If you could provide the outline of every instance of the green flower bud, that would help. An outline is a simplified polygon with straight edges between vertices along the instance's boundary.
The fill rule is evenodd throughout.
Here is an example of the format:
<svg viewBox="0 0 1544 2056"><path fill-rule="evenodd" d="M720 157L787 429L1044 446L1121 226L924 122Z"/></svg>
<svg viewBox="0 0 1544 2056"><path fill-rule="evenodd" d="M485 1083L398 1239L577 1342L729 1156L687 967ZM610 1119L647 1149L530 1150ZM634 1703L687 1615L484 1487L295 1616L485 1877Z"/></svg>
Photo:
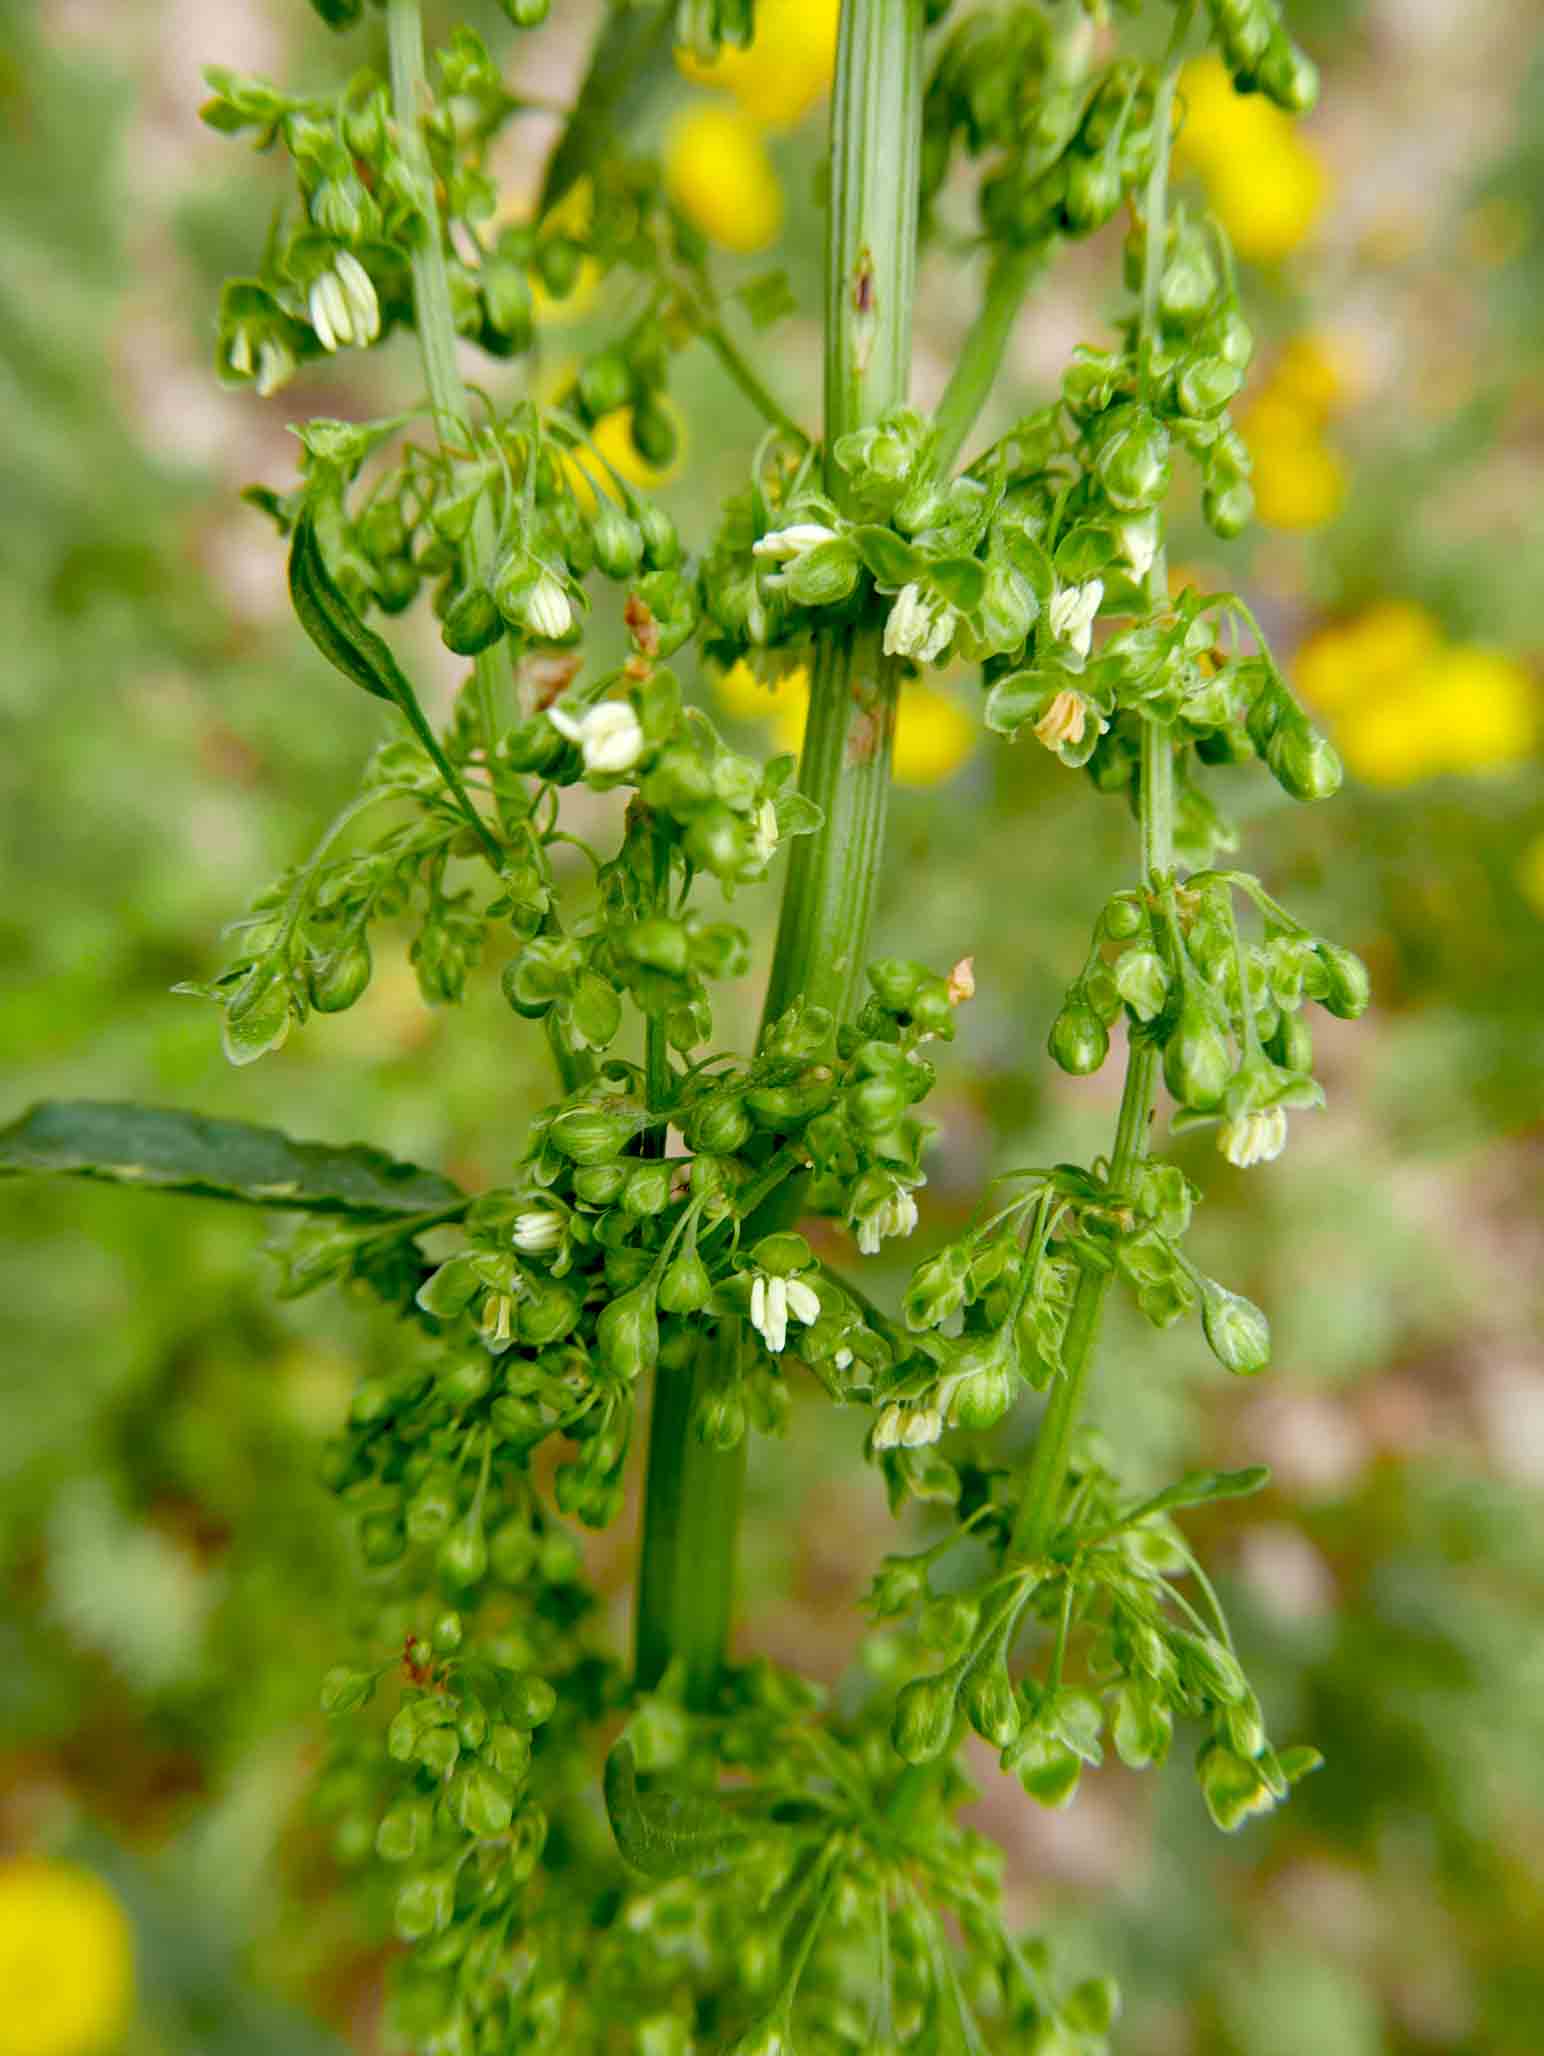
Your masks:
<svg viewBox="0 0 1544 2056"><path fill-rule="evenodd" d="M488 1563L487 1545L481 1526L468 1522L446 1535L439 1548L436 1561L439 1574L446 1583L454 1587L469 1587L478 1583L486 1574Z"/></svg>
<svg viewBox="0 0 1544 2056"><path fill-rule="evenodd" d="M504 635L505 623L491 592L485 586L474 586L461 591L447 611L441 625L442 640L451 651L459 655L473 656L493 646Z"/></svg>
<svg viewBox="0 0 1544 2056"><path fill-rule="evenodd" d="M629 580L638 570L643 558L644 544L639 528L624 512L608 499L603 499L591 524L597 566L607 576L615 580Z"/></svg>
<svg viewBox="0 0 1544 2056"><path fill-rule="evenodd" d="M459 1738L453 1728L441 1726L426 1729L417 1736L413 1752L414 1760L438 1780L450 1775L459 1757L461 1748Z"/></svg>
<svg viewBox="0 0 1544 2056"><path fill-rule="evenodd" d="M654 1285L645 1282L610 1302L599 1317L596 1327L596 1345L602 1374L629 1384L645 1371L652 1370L658 1358L659 1334Z"/></svg>
<svg viewBox="0 0 1544 2056"><path fill-rule="evenodd" d="M1363 960L1342 946L1322 941L1315 945L1314 953L1325 973L1326 989L1320 1003L1333 1015L1342 1019L1357 1019L1366 1011L1371 995L1370 977ZM1306 1064L1296 1067L1306 1070Z"/></svg>
<svg viewBox="0 0 1544 2056"><path fill-rule="evenodd" d="M1269 1811L1274 1803L1258 1765L1214 1741L1203 1749L1197 1763L1197 1776L1208 1811L1216 1825L1225 1832L1235 1832L1251 1815Z"/></svg>
<svg viewBox="0 0 1544 2056"><path fill-rule="evenodd" d="M1311 59L1284 35L1277 33L1259 65L1258 76L1261 89L1274 103L1290 114L1303 115L1311 112L1317 101L1319 88L1319 74Z"/></svg>
<svg viewBox="0 0 1544 2056"><path fill-rule="evenodd" d="M516 1782L524 1778L530 1766L532 1750L529 1728L507 1721L491 1725L483 1753L490 1767L502 1778Z"/></svg>
<svg viewBox="0 0 1544 2056"><path fill-rule="evenodd" d="M1091 234L1113 218L1120 205L1122 194L1122 181L1118 157L1101 150L1098 154L1070 153L1068 163L1063 213L1066 225L1075 234Z"/></svg>
<svg viewBox="0 0 1544 2056"><path fill-rule="evenodd" d="M1185 1629L1172 1629L1170 1633L1170 1642L1179 1663L1181 1676L1186 1687L1220 1706L1242 1704L1250 1695L1248 1682L1236 1657L1224 1642L1211 1635L1202 1636Z"/></svg>
<svg viewBox="0 0 1544 2056"><path fill-rule="evenodd" d="M464 1637L464 1625L462 1615L454 1609L447 1609L437 1616L431 1629L431 1644L437 1654L447 1656L455 1654L461 1647Z"/></svg>
<svg viewBox="0 0 1544 2056"><path fill-rule="evenodd" d="M394 1925L399 1938L406 1942L417 1942L448 1927L454 1913L456 1872L447 1867L418 1873L406 1879L398 1891L394 1907Z"/></svg>
<svg viewBox="0 0 1544 2056"><path fill-rule="evenodd" d="M1280 1067L1303 1076L1311 1076L1313 1056L1312 1032L1300 1011L1282 1011L1274 1033L1266 1042L1267 1053Z"/></svg>
<svg viewBox="0 0 1544 2056"><path fill-rule="evenodd" d="M744 1440L749 1418L745 1394L740 1382L716 1385L698 1396L692 1411L692 1427L699 1440L710 1448L727 1451L737 1447Z"/></svg>
<svg viewBox="0 0 1544 2056"><path fill-rule="evenodd" d="M587 418L593 421L627 406L633 397L633 374L625 356L618 349L608 348L591 357L581 367L577 381L577 393L580 406Z"/></svg>
<svg viewBox="0 0 1544 2056"><path fill-rule="evenodd" d="M936 1758L946 1750L952 1737L958 1686L953 1673L942 1673L913 1680L898 1694L892 1725L892 1741L897 1752L907 1763L920 1764Z"/></svg>
<svg viewBox="0 0 1544 2056"><path fill-rule="evenodd" d="M312 1005L319 1012L329 1014L345 1011L356 1002L369 984L372 970L371 952L365 937L361 932L328 954L313 960L308 969L308 987Z"/></svg>
<svg viewBox="0 0 1544 2056"><path fill-rule="evenodd" d="M669 1204L673 1166L665 1160L647 1160L629 1171L621 1196L621 1204L624 1211L635 1218L652 1217L662 1213Z"/></svg>
<svg viewBox="0 0 1544 2056"><path fill-rule="evenodd" d="M436 1388L440 1396L458 1410L472 1406L485 1397L493 1381L494 1367L485 1350L460 1360L441 1370L436 1378Z"/></svg>
<svg viewBox="0 0 1544 2056"><path fill-rule="evenodd" d="M1100 1068L1108 1055L1109 1045L1108 1031L1097 1013L1080 997L1064 1003L1053 1022L1048 1041L1049 1052L1055 1062L1065 1071L1075 1076L1089 1076Z"/></svg>
<svg viewBox="0 0 1544 2056"><path fill-rule="evenodd" d="M971 1725L984 1739L1004 1749L1017 1738L1023 1725L1023 1711L1001 1658L993 1657L974 1664L965 1681L963 1703Z"/></svg>
<svg viewBox="0 0 1544 2056"><path fill-rule="evenodd" d="M499 4L515 27L528 29L540 26L548 17L550 10L550 0L499 0Z"/></svg>
<svg viewBox="0 0 1544 2056"><path fill-rule="evenodd" d="M739 1096L718 1095L700 1104L687 1118L684 1131L688 1145L693 1151L716 1155L732 1155L746 1142L752 1130L752 1123Z"/></svg>
<svg viewBox="0 0 1544 2056"><path fill-rule="evenodd" d="M514 1812L514 1793L509 1783L495 1772L480 1764L473 1764L456 1773L450 1789L451 1810L458 1822L468 1834L479 1837L500 1836L509 1826Z"/></svg>
<svg viewBox="0 0 1544 2056"><path fill-rule="evenodd" d="M1183 361L1175 372L1175 397L1180 412L1191 419L1208 419L1220 413L1238 393L1243 382L1243 371L1223 356L1199 352Z"/></svg>
<svg viewBox="0 0 1544 2056"><path fill-rule="evenodd" d="M849 597L856 587L860 567L856 547L844 537L834 537L804 550L790 561L782 577L787 593L800 605L815 607L837 604Z"/></svg>
<svg viewBox="0 0 1544 2056"><path fill-rule="evenodd" d="M750 827L727 806L716 802L695 814L688 823L684 838L686 854L697 868L708 871L723 881L734 882L751 861L753 852Z"/></svg>
<svg viewBox="0 0 1544 2056"><path fill-rule="evenodd" d="M1121 512L1137 512L1157 504L1169 484L1169 431L1145 408L1133 407L1121 410L1122 424L1102 442L1094 468L1108 498Z"/></svg>
<svg viewBox="0 0 1544 2056"><path fill-rule="evenodd" d="M375 1835L375 1848L382 1860L391 1863L408 1862L429 1844L433 1830L433 1803L425 1797L408 1796L396 1801L382 1817Z"/></svg>
<svg viewBox="0 0 1544 2056"><path fill-rule="evenodd" d="M1099 1977L1082 1981L1062 1998L1059 2009L1062 2021L1074 2034L1102 2038L1107 2036L1119 2017L1121 2006L1120 1987L1112 1977Z"/></svg>
<svg viewBox="0 0 1544 2056"><path fill-rule="evenodd" d="M1141 1769L1165 1759L1172 1738L1173 1718L1169 1704L1160 1687L1146 1678L1128 1678L1120 1687L1115 1698L1112 1732L1115 1748L1122 1761L1130 1768Z"/></svg>
<svg viewBox="0 0 1544 2056"><path fill-rule="evenodd" d="M556 1692L548 1680L538 1675L526 1674L510 1679L505 1687L504 1704L507 1716L518 1728L526 1730L542 1726L551 1718L557 1703Z"/></svg>
<svg viewBox="0 0 1544 2056"><path fill-rule="evenodd" d="M1295 712L1281 721L1262 752L1268 768L1292 798L1305 802L1332 797L1340 788L1344 774L1339 756L1326 737Z"/></svg>
<svg viewBox="0 0 1544 2056"><path fill-rule="evenodd" d="M685 976L689 962L689 944L687 931L683 923L661 916L652 916L635 923L624 931L621 940L628 956L638 963L673 977Z"/></svg>
<svg viewBox="0 0 1544 2056"><path fill-rule="evenodd" d="M1236 1375L1252 1375L1266 1369L1270 1360L1270 1329L1265 1315L1249 1300L1208 1279L1202 1285L1202 1323L1207 1342L1220 1363Z"/></svg>
<svg viewBox="0 0 1544 2056"><path fill-rule="evenodd" d="M1117 893L1107 901L1102 917L1105 934L1116 940L1130 940L1142 933L1147 924L1147 917L1141 904L1135 897Z"/></svg>
<svg viewBox="0 0 1544 2056"><path fill-rule="evenodd" d="M928 1579L926 1563L914 1557L887 1556L874 1578L865 1602L870 1612L880 1618L905 1615L925 1603L928 1597Z"/></svg>
<svg viewBox="0 0 1544 2056"><path fill-rule="evenodd" d="M646 394L633 406L630 425L631 440L638 455L654 470L666 470L674 462L678 447L678 433L672 415L650 395Z"/></svg>
<svg viewBox="0 0 1544 2056"><path fill-rule="evenodd" d="M537 1556L537 1540L528 1524L518 1517L511 1517L496 1530L489 1543L489 1562L494 1576L504 1583L513 1586L523 1585L529 1575Z"/></svg>
<svg viewBox="0 0 1544 2056"><path fill-rule="evenodd" d="M616 1157L635 1132L635 1122L628 1117L592 1106L580 1106L567 1109L553 1120L546 1131L546 1139L560 1154L579 1165L598 1165Z"/></svg>
<svg viewBox="0 0 1544 2056"><path fill-rule="evenodd" d="M1210 239L1197 224L1181 223L1172 234L1168 259L1160 278L1158 304L1166 320L1180 327L1192 327L1208 310L1222 285Z"/></svg>
<svg viewBox="0 0 1544 2056"><path fill-rule="evenodd" d="M637 516L646 561L652 569L671 569L679 563L682 555L679 533L673 520L665 510L652 503L638 507Z"/></svg>
<svg viewBox="0 0 1544 2056"><path fill-rule="evenodd" d="M614 1160L610 1162L583 1166L574 1172L572 1181L576 1197L588 1205L607 1208L617 1201L625 1185L631 1167L627 1161Z"/></svg>
<svg viewBox="0 0 1544 2056"><path fill-rule="evenodd" d="M1230 1045L1206 1002L1194 987L1186 992L1174 1027L1163 1049L1163 1074L1169 1092L1181 1106L1202 1110L1214 1109L1221 1097L1233 1069Z"/></svg>
<svg viewBox="0 0 1544 2056"><path fill-rule="evenodd" d="M480 277L487 324L505 347L498 354L514 355L530 348L534 322L534 302L524 266L495 260L484 265Z"/></svg>
<svg viewBox="0 0 1544 2056"><path fill-rule="evenodd" d="M659 1286L659 1305L666 1312L684 1314L696 1313L706 1305L712 1290L710 1276L694 1246L681 1252L665 1270Z"/></svg>
<svg viewBox="0 0 1544 2056"><path fill-rule="evenodd" d="M366 1563L374 1567L383 1567L399 1560L406 1550L406 1537L400 1524L390 1515L373 1515L361 1520L359 1530L361 1552Z"/></svg>
<svg viewBox="0 0 1544 2056"><path fill-rule="evenodd" d="M1113 973L1116 990L1137 1020L1144 1023L1154 1020L1162 1009L1168 993L1169 979L1166 967L1157 953L1149 949L1128 950L1118 959Z"/></svg>
<svg viewBox="0 0 1544 2056"><path fill-rule="evenodd" d="M1252 486L1245 480L1236 480L1225 485L1215 486L1208 481L1203 491L1203 516L1211 530L1222 540L1231 540L1242 534L1253 517L1255 502Z"/></svg>
<svg viewBox="0 0 1544 2056"><path fill-rule="evenodd" d="M347 1666L333 1666L325 1675L321 1690L321 1709L326 1714L340 1714L354 1711L367 1703L374 1693L376 1678L373 1672L352 1669Z"/></svg>
<svg viewBox="0 0 1544 2056"><path fill-rule="evenodd" d="M970 1265L970 1252L963 1244L950 1244L915 1269L903 1300L903 1310L907 1326L914 1331L937 1327L963 1306Z"/></svg>
<svg viewBox="0 0 1544 2056"><path fill-rule="evenodd" d="M1016 1389L1011 1359L1014 1346L1011 1331L1004 1330L968 1345L956 1359L952 1377L958 1377L958 1383L953 1383L948 1415L951 1425L981 1431L995 1426L1010 1409Z"/></svg>
<svg viewBox="0 0 1544 2056"><path fill-rule="evenodd" d="M1082 1761L1076 1752L1058 1737L1038 1728L1024 1730L1004 1752L1004 1768L1014 1771L1027 1796L1043 1807L1057 1811L1067 1806L1075 1795L1081 1777Z"/></svg>
<svg viewBox="0 0 1544 2056"><path fill-rule="evenodd" d="M560 1341L571 1333L578 1321L581 1309L580 1297L566 1285L552 1280L529 1288L516 1305L516 1326L520 1341L528 1347L544 1348Z"/></svg>
<svg viewBox="0 0 1544 2056"><path fill-rule="evenodd" d="M929 1649L936 1652L946 1661L956 1660L970 1644L975 1635L979 1619L979 1604L965 1594L949 1594L930 1601L924 1609L918 1623L919 1640Z"/></svg>

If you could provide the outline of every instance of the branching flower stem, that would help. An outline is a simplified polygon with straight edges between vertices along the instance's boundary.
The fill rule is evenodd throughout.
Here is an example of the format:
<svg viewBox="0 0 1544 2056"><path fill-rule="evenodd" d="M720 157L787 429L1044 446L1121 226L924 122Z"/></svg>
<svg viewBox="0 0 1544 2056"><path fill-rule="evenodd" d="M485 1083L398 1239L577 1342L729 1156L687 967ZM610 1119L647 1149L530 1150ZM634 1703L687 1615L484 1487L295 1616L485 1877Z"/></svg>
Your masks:
<svg viewBox="0 0 1544 2056"><path fill-rule="evenodd" d="M1045 1555L1061 1513L1071 1442L1082 1410L1111 1273L1085 1267L1078 1284L1063 1346L1064 1369L1045 1410L1012 1537L1015 1554L1030 1561ZM1170 875L1174 864L1174 750L1170 729L1154 719L1143 725L1139 793L1141 863L1144 882L1149 888ZM1160 141L1146 196L1146 232L1140 349L1145 363L1157 331L1156 286L1165 247L1171 120L1178 70L1173 46L1155 103L1154 130ZM1145 1037L1132 1034L1110 1170L1110 1188L1119 1195L1128 1185L1147 1150L1159 1061L1158 1045ZM1159 547L1148 574L1148 597L1161 605L1168 589L1166 555Z"/></svg>
<svg viewBox="0 0 1544 2056"><path fill-rule="evenodd" d="M827 258L825 425L827 489L842 506L845 482L832 454L837 439L906 400L909 388L921 139L923 0L844 0L831 117L831 190ZM821 636L815 656L799 788L821 809L822 825L792 851L764 1011L776 1020L798 997L842 1019L859 988L880 867L900 671L881 651L879 630L864 626ZM716 1352L740 1349L740 1323L729 1323L687 1376L667 1373L656 1381L638 1592L636 1659L639 1685L655 1684L673 1656L685 1662L687 1703L703 1705L713 1693L729 1625L744 1445L723 1453L703 1445L690 1425L696 1387L739 1365L717 1365ZM782 1185L755 1225L758 1231L784 1224L797 1214L799 1180Z"/></svg>
<svg viewBox="0 0 1544 2056"><path fill-rule="evenodd" d="M403 160L407 163L423 217L423 231L413 249L412 272L417 332L438 437L443 442L464 443L470 436L470 400L456 357L456 335L443 242L439 232L433 175L420 119L428 100L420 0L388 0L387 23L393 108ZM500 706L507 678L500 644L480 652L473 660L479 726L489 759L500 728ZM590 1076L592 1069L587 1053L575 1048L553 1011L545 1022L549 1046L565 1091L573 1090ZM470 541L471 559L485 576L490 573L497 540L493 507L483 496L474 509Z"/></svg>

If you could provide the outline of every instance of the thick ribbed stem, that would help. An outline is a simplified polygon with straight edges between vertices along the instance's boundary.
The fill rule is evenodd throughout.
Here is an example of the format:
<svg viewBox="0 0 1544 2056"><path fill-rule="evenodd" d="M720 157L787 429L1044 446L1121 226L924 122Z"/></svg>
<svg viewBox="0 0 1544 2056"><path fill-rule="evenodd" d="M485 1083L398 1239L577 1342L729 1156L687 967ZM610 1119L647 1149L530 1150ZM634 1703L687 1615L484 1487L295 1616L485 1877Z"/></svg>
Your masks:
<svg viewBox="0 0 1544 2056"><path fill-rule="evenodd" d="M908 397L921 133L923 0L843 0L832 108L826 314L826 459L828 488L841 504L844 484L830 452L838 437L873 421ZM825 635L816 649L799 788L821 809L822 827L793 843L765 1012L773 1020L800 996L841 1019L859 985L880 862L899 672L881 653L877 630L868 627ZM657 1376L638 1593L638 1682L650 1684L677 1655L686 1660L689 1704L710 1701L728 1630L744 1447L717 1452L696 1441L690 1422L695 1385L720 1374L713 1353L741 1348L739 1324L726 1324L690 1373L664 1372ZM776 1195L780 1217L797 1207L796 1182Z"/></svg>

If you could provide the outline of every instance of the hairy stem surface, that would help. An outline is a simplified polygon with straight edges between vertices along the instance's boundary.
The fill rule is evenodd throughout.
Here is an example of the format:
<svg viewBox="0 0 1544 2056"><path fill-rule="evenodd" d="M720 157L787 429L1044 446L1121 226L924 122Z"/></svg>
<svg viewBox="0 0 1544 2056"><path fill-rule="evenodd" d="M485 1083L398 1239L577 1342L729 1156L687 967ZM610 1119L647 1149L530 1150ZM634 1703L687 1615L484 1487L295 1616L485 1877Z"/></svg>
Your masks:
<svg viewBox="0 0 1544 2056"><path fill-rule="evenodd" d="M904 401L908 393L921 129L923 0L844 0L832 105L826 307L825 418L827 487L841 505L844 481L831 453L836 440ZM789 865L764 1016L773 1020L800 996L842 1018L861 977L882 846L900 669L881 653L878 631L867 626L823 636L816 649L799 787L822 810L822 827L795 843ZM670 1371L657 1377L638 1594L637 1659L639 1684L655 1682L676 1652L687 1658L689 1704L711 1699L728 1632L744 1449L709 1451L693 1435L687 1375ZM700 1357L690 1380L715 1376L719 1353L737 1353L723 1368L737 1376L740 1326L728 1323ZM789 1181L764 1213L786 1221L797 1213L799 1181ZM689 1491L698 1503L683 1512L678 1499Z"/></svg>

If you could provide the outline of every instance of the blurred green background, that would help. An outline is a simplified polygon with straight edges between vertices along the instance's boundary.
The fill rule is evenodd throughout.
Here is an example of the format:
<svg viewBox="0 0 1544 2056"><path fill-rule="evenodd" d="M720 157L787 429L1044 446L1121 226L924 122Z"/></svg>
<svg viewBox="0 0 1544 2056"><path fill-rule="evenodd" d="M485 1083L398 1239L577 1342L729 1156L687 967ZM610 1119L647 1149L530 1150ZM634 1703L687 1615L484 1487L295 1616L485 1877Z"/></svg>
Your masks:
<svg viewBox="0 0 1544 2056"><path fill-rule="evenodd" d="M1269 1309L1278 1364L1258 1387L1227 1384L1190 1334L1114 1329L1097 1388L1099 1418L1138 1483L1202 1462L1271 1464L1272 1489L1201 1527L1277 1732L1318 1742L1329 1762L1281 1815L1223 1842L1185 1772L1098 1775L1068 1815L1042 1815L986 1766L981 1817L1008 1847L1015 1901L1080 1963L1122 1976L1132 2056L1529 2052L1544 2046L1544 1239L1539 1203L1544 1013L1544 62L1533 0L1302 0L1289 14L1325 70L1321 110L1300 130L1198 68L1185 161L1238 243L1261 344L1244 412L1263 520L1239 545L1219 546L1182 503L1173 556L1185 576L1249 591L1353 773L1334 806L1299 812L1247 778L1234 792L1248 861L1308 922L1360 949L1375 970L1374 1013L1321 1039L1331 1098L1270 1173L1233 1173L1201 1141L1179 1152L1207 1191L1196 1257ZM503 1175L548 1088L540 1039L507 1011L489 966L455 1016L423 1011L405 956L382 952L368 998L248 1071L225 1066L211 1010L168 989L222 966L220 932L346 796L383 715L322 671L288 618L275 538L238 490L290 476L289 420L392 408L419 386L407 347L334 365L265 404L214 383L211 322L220 278L249 267L278 194L264 163L198 128L201 63L328 79L355 60L296 0L7 0L0 49L0 1026L7 1119L43 1095L134 1096L381 1146L478 1184ZM259 1222L215 1204L10 1183L0 1197L0 2056L214 2056L380 2046L381 1931L348 1884L308 1785L322 1748L315 1694L350 1604L346 1536L313 1474L315 1445L393 1338L368 1305L273 1301ZM1104 892L1130 875L1130 823L1045 753L984 737L966 675L908 688L878 949L975 964L979 992L942 1074L922 1238L943 1239L995 1165L1095 1153L1110 1130L1114 1085L1055 1077L1042 1038ZM767 0L758 48L709 76L664 75L636 112L735 280L784 265L802 310L760 339L771 382L807 420L818 412L819 164L833 5ZM851 1661L857 1597L891 1538L855 1418L834 1417L807 1390L786 1442L754 1449L742 1641L833 1678ZM1118 230L1067 257L1020 319L996 417L1042 403L1073 343L1099 339L1119 303ZM662 490L698 546L714 499L742 479L759 428L710 358L677 360L684 475ZM924 263L916 390L940 391L975 297L962 203ZM523 46L524 79L560 100L578 73L592 9L573 6ZM770 701L735 677L696 689L747 740L798 733L798 681ZM555 383L608 311L585 287L544 320L531 378ZM512 213L529 204L551 125L522 123L503 169ZM625 1627L630 1518L590 1555ZM423 623L408 646L434 692L455 678ZM771 895L736 902L765 940ZM504 50L492 5L466 7Z"/></svg>

